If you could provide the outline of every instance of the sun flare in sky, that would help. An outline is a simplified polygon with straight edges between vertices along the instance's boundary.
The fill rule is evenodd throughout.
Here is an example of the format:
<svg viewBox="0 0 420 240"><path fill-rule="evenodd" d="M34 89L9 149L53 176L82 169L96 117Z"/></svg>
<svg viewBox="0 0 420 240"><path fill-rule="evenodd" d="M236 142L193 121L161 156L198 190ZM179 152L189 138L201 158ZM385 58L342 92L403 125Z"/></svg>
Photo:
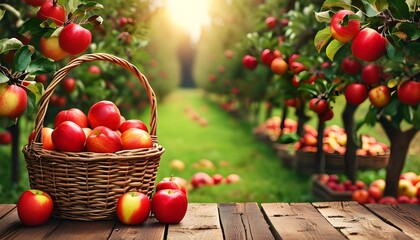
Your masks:
<svg viewBox="0 0 420 240"><path fill-rule="evenodd" d="M183 28L188 32L189 32L193 41L197 41L200 35L201 27L210 24L210 18L208 14L208 0L166 0L166 5L169 13L175 24Z"/></svg>

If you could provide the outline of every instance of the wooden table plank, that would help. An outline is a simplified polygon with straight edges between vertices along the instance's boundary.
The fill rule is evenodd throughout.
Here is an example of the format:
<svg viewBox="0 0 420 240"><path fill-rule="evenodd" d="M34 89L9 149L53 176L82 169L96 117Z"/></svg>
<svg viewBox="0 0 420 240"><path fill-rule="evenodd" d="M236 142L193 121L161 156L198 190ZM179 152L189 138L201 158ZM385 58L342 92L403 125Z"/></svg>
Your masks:
<svg viewBox="0 0 420 240"><path fill-rule="evenodd" d="M107 239L110 235L115 225L115 221L94 221L90 222L86 221L62 220L55 230L45 239L51 239L58 240L56 239L71 240L81 240L79 239L88 240L92 240Z"/></svg>
<svg viewBox="0 0 420 240"><path fill-rule="evenodd" d="M166 225L158 222L154 217L150 217L141 225L130 226L119 223L118 222L109 239L113 240L122 239L130 239L134 240L138 239L157 240L163 240L165 233Z"/></svg>
<svg viewBox="0 0 420 240"><path fill-rule="evenodd" d="M58 225L58 221L52 218L46 223L41 226L33 227L28 227L22 224L18 218L17 209L12 204L12 211L10 211L0 219L0 239L28 239L28 235L32 239L42 239L49 235ZM3 209L9 208L11 206L5 207L4 205Z"/></svg>
<svg viewBox="0 0 420 240"><path fill-rule="evenodd" d="M309 203L294 203L290 204L286 203L262 203L262 210L272 227L272 232L277 239L345 239L341 233L332 227L324 217Z"/></svg>
<svg viewBox="0 0 420 240"><path fill-rule="evenodd" d="M0 204L0 219L14 209L17 206L14 204Z"/></svg>
<svg viewBox="0 0 420 240"><path fill-rule="evenodd" d="M420 239L420 207L416 206L412 204L392 205L386 204L367 204L366 207L374 213L385 221L398 228L406 234L414 239Z"/></svg>
<svg viewBox="0 0 420 240"><path fill-rule="evenodd" d="M189 203L187 213L183 220L178 224L169 225L168 230L167 239L170 240L178 239L180 240L195 239L206 240L204 239L215 240L223 240L223 235L219 220L218 208L216 203Z"/></svg>
<svg viewBox="0 0 420 240"><path fill-rule="evenodd" d="M263 215L258 207L257 203L226 203L224 204L219 204L219 210L222 227L224 234L226 240L235 239L275 239L270 231L269 226L265 220Z"/></svg>
<svg viewBox="0 0 420 240"><path fill-rule="evenodd" d="M394 227L384 222L367 209L355 202L349 202L317 202L313 204L318 210L334 227L338 229L349 239L411 239L408 236Z"/></svg>

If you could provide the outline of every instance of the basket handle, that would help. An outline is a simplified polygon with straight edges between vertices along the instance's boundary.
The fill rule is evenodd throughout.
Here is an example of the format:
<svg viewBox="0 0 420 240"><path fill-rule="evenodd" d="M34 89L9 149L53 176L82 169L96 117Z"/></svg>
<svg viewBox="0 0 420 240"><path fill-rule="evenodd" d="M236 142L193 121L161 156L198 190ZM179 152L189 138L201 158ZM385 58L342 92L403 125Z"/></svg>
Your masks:
<svg viewBox="0 0 420 240"><path fill-rule="evenodd" d="M106 61L120 66L126 69L136 76L146 91L151 106L150 127L150 135L156 137L157 123L157 108L156 97L154 92L146 78L139 70L138 68L126 60L109 54L103 53L95 53L91 54L86 54L79 57L71 61L65 66L57 71L54 75L54 78L48 86L40 100L39 109L36 116L35 123L35 133L34 142L41 142L41 131L43 127L44 120L47 110L50 99L54 91L58 84L62 81L69 71L78 66L82 64L87 62L100 61Z"/></svg>

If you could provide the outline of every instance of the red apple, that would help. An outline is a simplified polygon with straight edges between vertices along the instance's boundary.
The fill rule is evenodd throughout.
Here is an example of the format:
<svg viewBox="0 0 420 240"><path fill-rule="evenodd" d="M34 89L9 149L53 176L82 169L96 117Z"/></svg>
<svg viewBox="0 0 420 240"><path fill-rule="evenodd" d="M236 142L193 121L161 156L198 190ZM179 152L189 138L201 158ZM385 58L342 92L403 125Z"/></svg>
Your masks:
<svg viewBox="0 0 420 240"><path fill-rule="evenodd" d="M289 66L290 70L294 73L297 74L303 71L307 70L307 68L303 65L304 64L296 61L295 61L289 64Z"/></svg>
<svg viewBox="0 0 420 240"><path fill-rule="evenodd" d="M324 99L316 98L312 98L309 103L309 106L311 110L319 114L322 114L328 112L330 108L329 103Z"/></svg>
<svg viewBox="0 0 420 240"><path fill-rule="evenodd" d="M344 72L350 75L355 75L358 73L359 73L363 66L358 60L348 56L344 58L341 64L341 67Z"/></svg>
<svg viewBox="0 0 420 240"><path fill-rule="evenodd" d="M352 104L353 105L359 105L365 101L367 99L368 95L368 90L366 86L366 85L358 83L351 83L346 87L345 92L345 97L348 103Z"/></svg>
<svg viewBox="0 0 420 240"><path fill-rule="evenodd" d="M180 182L176 177L171 177L167 178L164 178L156 184L156 192L160 191L161 190L166 189L181 190L186 196L187 194L187 193L185 185Z"/></svg>
<svg viewBox="0 0 420 240"><path fill-rule="evenodd" d="M358 32L360 28L360 21L353 11L347 10L340 10L334 14L331 20L330 29L331 34L333 38L341 42L348 42L352 40Z"/></svg>
<svg viewBox="0 0 420 240"><path fill-rule="evenodd" d="M265 21L266 26L270 29L273 29L277 24L277 19L275 17L271 16L270 16L266 18Z"/></svg>
<svg viewBox="0 0 420 240"><path fill-rule="evenodd" d="M88 122L91 128L94 128L98 126L105 126L111 129L112 130L118 130L119 126L120 126L121 116L120 112L118 108L113 102L105 100L102 100L92 105L88 112L87 119L88 117Z"/></svg>
<svg viewBox="0 0 420 240"><path fill-rule="evenodd" d="M329 110L323 113L319 114L318 114L321 121L327 121L331 120L334 116L334 113L332 109L329 109Z"/></svg>
<svg viewBox="0 0 420 240"><path fill-rule="evenodd" d="M363 68L361 76L364 83L373 85L379 83L383 75L383 70L381 66L374 64L368 64Z"/></svg>
<svg viewBox="0 0 420 240"><path fill-rule="evenodd" d="M369 194L367 190L363 189L358 189L352 193L352 199L353 201L357 201L358 203L363 205L363 204L367 203L369 196Z"/></svg>
<svg viewBox="0 0 420 240"><path fill-rule="evenodd" d="M390 99L390 92L388 87L384 85L380 85L376 87L371 89L368 94L369 99L372 105L376 107L381 108L385 106L389 103Z"/></svg>
<svg viewBox="0 0 420 240"><path fill-rule="evenodd" d="M400 100L401 104L402 103L414 106L420 103L420 82L417 82L413 80L403 81L398 87L397 92L398 99Z"/></svg>
<svg viewBox="0 0 420 240"><path fill-rule="evenodd" d="M54 94L51 96L50 103L54 106L59 107L63 107L65 106L67 102L66 98L60 95Z"/></svg>
<svg viewBox="0 0 420 240"><path fill-rule="evenodd" d="M37 17L43 21L50 19L58 26L59 26L63 25L66 20L66 13L64 7L63 7L56 2L52 1L45 1L41 6L37 13Z"/></svg>
<svg viewBox="0 0 420 240"><path fill-rule="evenodd" d="M373 183L370 184L370 188L372 186L378 187L382 193L384 191L386 183L384 179L377 179L371 182Z"/></svg>
<svg viewBox="0 0 420 240"><path fill-rule="evenodd" d="M270 66L272 61L273 61L275 57L273 53L272 53L270 49L264 49L261 54L261 60L263 63L264 64Z"/></svg>
<svg viewBox="0 0 420 240"><path fill-rule="evenodd" d="M277 57L272 60L270 67L273 73L277 74L278 75L284 75L288 70L288 65L286 61L282 58L281 57Z"/></svg>
<svg viewBox="0 0 420 240"><path fill-rule="evenodd" d="M73 78L70 77L65 79L62 82L63 88L64 88L66 92L70 93L74 91L76 88L76 80Z"/></svg>
<svg viewBox="0 0 420 240"><path fill-rule="evenodd" d="M54 145L52 141L52 136L51 136L54 129L47 127L43 127L41 131L42 137L41 136L42 142L42 148L48 150L55 150ZM35 134L35 130L33 130L30 134L28 139L28 143L34 140Z"/></svg>
<svg viewBox="0 0 420 240"><path fill-rule="evenodd" d="M188 203L186 195L180 190L165 189L157 192L153 195L151 202L151 208L154 215L157 220L162 223L169 224L176 224L182 221L182 220L186 214L188 207Z"/></svg>
<svg viewBox="0 0 420 240"><path fill-rule="evenodd" d="M398 196L396 200L397 200L397 203L402 204L407 204L411 203L411 198L405 195L401 195L403 196Z"/></svg>
<svg viewBox="0 0 420 240"><path fill-rule="evenodd" d="M148 132L148 129L146 125L143 121L135 119L133 119L129 120L121 121L121 125L119 127L119 131L122 133L131 128L136 128L141 129L147 132Z"/></svg>
<svg viewBox="0 0 420 240"><path fill-rule="evenodd" d="M80 126L75 123L71 121L64 121L59 125L55 128L51 135L52 141L54 145L56 150L62 151L75 152L80 152L84 150L85 140L86 142L86 137L84 132Z"/></svg>
<svg viewBox="0 0 420 240"><path fill-rule="evenodd" d="M75 123L81 127L81 128L85 128L88 127L88 120L86 115L80 109L74 108L70 108L70 109L61 111L56 115L54 123L54 128L55 128L63 122L66 121L71 121Z"/></svg>
<svg viewBox="0 0 420 240"><path fill-rule="evenodd" d="M40 50L41 52L45 57L53 59L55 61L61 60L69 54L61 48L59 44L59 40L58 36L52 36L48 38L42 37L41 36L40 43Z"/></svg>
<svg viewBox="0 0 420 240"><path fill-rule="evenodd" d="M352 41L351 50L352 48L352 54L359 59L369 62L375 61L384 55L386 51L387 42L386 38L373 29L367 27L359 31Z"/></svg>
<svg viewBox="0 0 420 240"><path fill-rule="evenodd" d="M48 78L47 74L40 74L36 76L35 79L36 82L39 82L42 83L45 87L48 83Z"/></svg>
<svg viewBox="0 0 420 240"><path fill-rule="evenodd" d="M121 223L128 225L139 225L146 221L149 216L151 208L151 204L149 198L144 194L140 192L134 191L132 192L128 192L123 194L118 198L116 206L116 213L118 218Z"/></svg>
<svg viewBox="0 0 420 240"><path fill-rule="evenodd" d="M0 131L0 145L7 145L11 143L12 141L12 135L10 131L6 130L7 131Z"/></svg>
<svg viewBox="0 0 420 240"><path fill-rule="evenodd" d="M88 71L89 73L97 75L101 74L101 70L98 66L94 65L90 65L92 66L89 66Z"/></svg>
<svg viewBox="0 0 420 240"><path fill-rule="evenodd" d="M212 177L215 185L223 183L225 180L223 176L223 175L217 173L212 176Z"/></svg>
<svg viewBox="0 0 420 240"><path fill-rule="evenodd" d="M173 176L169 177L167 177L162 179L161 181L171 181L176 183L181 191L186 195L187 195L187 182L184 178Z"/></svg>
<svg viewBox="0 0 420 240"><path fill-rule="evenodd" d="M26 108L28 100L26 92L23 88L16 85L10 85L6 82L7 83L0 83L0 117L16 118L23 114Z"/></svg>
<svg viewBox="0 0 420 240"><path fill-rule="evenodd" d="M369 196L373 198L377 201L382 198L383 194L383 191L377 186L369 186L368 190L369 194Z"/></svg>
<svg viewBox="0 0 420 240"><path fill-rule="evenodd" d="M293 54L289 57L288 61L288 65L290 65L294 62L297 60L295 59L297 59L301 56L298 54Z"/></svg>
<svg viewBox="0 0 420 240"><path fill-rule="evenodd" d="M226 183L228 184L235 183L239 181L240 181L241 178L240 177L238 174L228 174L230 175L226 176Z"/></svg>
<svg viewBox="0 0 420 240"><path fill-rule="evenodd" d="M51 215L53 210L53 201L47 193L43 191L34 189L30 189L23 192L20 197L17 204L17 210L18 216L23 225L30 226L39 226L47 222Z"/></svg>
<svg viewBox="0 0 420 240"><path fill-rule="evenodd" d="M122 141L121 139L115 132L108 128L103 126L99 126L95 128L94 128L88 136L86 140L86 150L90 152L105 153L114 153L122 149Z"/></svg>
<svg viewBox="0 0 420 240"><path fill-rule="evenodd" d="M418 181L418 176L415 172L409 171L410 172L405 172L401 174L400 179L405 179L409 181L414 185L416 185Z"/></svg>
<svg viewBox="0 0 420 240"><path fill-rule="evenodd" d="M233 56L233 51L228 49L227 51L226 49L224 53L226 58L231 59Z"/></svg>
<svg viewBox="0 0 420 240"><path fill-rule="evenodd" d="M394 198L396 197L388 196L384 196L386 197L382 197L378 202L380 204L396 204L398 203L396 199Z"/></svg>
<svg viewBox="0 0 420 240"><path fill-rule="evenodd" d="M76 55L81 53L85 51L89 46L91 42L92 38L91 32L88 30L79 25L74 23L70 23L63 28L59 36L59 44L62 49L67 52L71 54Z"/></svg>
<svg viewBox="0 0 420 240"><path fill-rule="evenodd" d="M213 178L206 173L202 172L196 172L191 179L191 183L194 188L198 188L204 186L213 185L214 181Z"/></svg>
<svg viewBox="0 0 420 240"><path fill-rule="evenodd" d="M245 68L252 70L256 68L258 64L258 62L256 58L250 55L245 55L243 58L242 63Z"/></svg>
<svg viewBox="0 0 420 240"><path fill-rule="evenodd" d="M153 142L150 135L145 131L141 129L133 128L131 128L122 133L121 137L122 141L122 149L126 150L144 148L149 148L153 147Z"/></svg>

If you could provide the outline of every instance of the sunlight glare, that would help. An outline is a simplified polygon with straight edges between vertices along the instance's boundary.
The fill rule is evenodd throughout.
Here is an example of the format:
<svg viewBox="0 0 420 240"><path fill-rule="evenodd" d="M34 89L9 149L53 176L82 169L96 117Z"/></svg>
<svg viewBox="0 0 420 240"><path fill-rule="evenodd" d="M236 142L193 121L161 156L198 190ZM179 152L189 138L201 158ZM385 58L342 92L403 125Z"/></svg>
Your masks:
<svg viewBox="0 0 420 240"><path fill-rule="evenodd" d="M185 29L188 33L189 32L193 41L197 41L200 35L201 27L210 24L210 18L208 14L208 0L167 0L167 7L171 17L174 21L174 23Z"/></svg>

